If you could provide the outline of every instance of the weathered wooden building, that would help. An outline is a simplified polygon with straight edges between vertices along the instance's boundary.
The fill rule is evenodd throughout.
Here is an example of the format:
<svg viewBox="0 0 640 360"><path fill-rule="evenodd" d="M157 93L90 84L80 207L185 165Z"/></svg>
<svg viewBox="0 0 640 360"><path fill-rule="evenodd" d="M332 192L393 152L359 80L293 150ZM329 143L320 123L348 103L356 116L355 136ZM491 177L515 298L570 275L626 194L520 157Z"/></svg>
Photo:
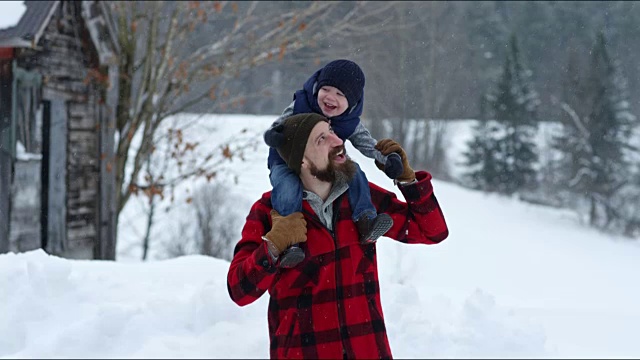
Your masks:
<svg viewBox="0 0 640 360"><path fill-rule="evenodd" d="M0 252L19 252L42 248L49 253L69 258L92 259L113 259L115 255L114 215L115 211L114 180L110 165L113 161L114 117L117 98L117 61L118 47L115 29L105 3L97 1L25 1L26 11L15 26L0 30Z"/></svg>

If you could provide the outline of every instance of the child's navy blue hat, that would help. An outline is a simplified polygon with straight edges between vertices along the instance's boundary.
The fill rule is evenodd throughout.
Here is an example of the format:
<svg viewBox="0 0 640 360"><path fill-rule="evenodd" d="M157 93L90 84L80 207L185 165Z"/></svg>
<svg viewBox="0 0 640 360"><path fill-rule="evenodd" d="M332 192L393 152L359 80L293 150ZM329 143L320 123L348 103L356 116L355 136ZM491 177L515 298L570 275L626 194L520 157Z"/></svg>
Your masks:
<svg viewBox="0 0 640 360"><path fill-rule="evenodd" d="M355 63L349 60L342 59L332 61L323 68L318 76L316 92L323 86L332 86L340 90L346 96L350 108L354 106L361 100L365 83L365 77L360 67Z"/></svg>

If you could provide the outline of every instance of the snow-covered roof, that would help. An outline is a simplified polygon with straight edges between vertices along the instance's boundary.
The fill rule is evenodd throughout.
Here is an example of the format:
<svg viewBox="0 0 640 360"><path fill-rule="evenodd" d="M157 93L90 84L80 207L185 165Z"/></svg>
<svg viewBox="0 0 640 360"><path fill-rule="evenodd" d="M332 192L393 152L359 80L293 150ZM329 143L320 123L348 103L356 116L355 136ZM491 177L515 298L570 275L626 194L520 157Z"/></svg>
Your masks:
<svg viewBox="0 0 640 360"><path fill-rule="evenodd" d="M12 1L10 2L0 1L0 19L6 19L7 27L0 26L0 47L30 47L38 39L51 16L58 1L30 1L26 2L18 1ZM8 13L4 14L5 8ZM11 5L4 5L7 3Z"/></svg>
<svg viewBox="0 0 640 360"><path fill-rule="evenodd" d="M0 1L0 24L6 24L6 26L0 25L0 47L33 47L38 42L60 1ZM115 54L119 52L119 48L115 33L116 32L113 21L103 1L82 1L82 16L99 54L101 63L105 63L109 59L113 59Z"/></svg>
<svg viewBox="0 0 640 360"><path fill-rule="evenodd" d="M26 7L23 1L0 1L0 30L6 28L13 27L18 24L19 21L23 15L26 10Z"/></svg>

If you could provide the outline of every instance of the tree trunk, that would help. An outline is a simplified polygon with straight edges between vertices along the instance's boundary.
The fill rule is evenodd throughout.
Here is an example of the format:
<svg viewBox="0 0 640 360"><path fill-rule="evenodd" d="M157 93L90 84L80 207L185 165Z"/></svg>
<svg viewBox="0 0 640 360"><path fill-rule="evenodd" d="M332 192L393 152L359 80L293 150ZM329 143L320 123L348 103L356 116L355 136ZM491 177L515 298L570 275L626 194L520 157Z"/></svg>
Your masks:
<svg viewBox="0 0 640 360"><path fill-rule="evenodd" d="M595 198L592 195L590 198L590 204L589 223L592 227L596 224L597 218L597 207Z"/></svg>
<svg viewBox="0 0 640 360"><path fill-rule="evenodd" d="M152 197L150 203L150 207L147 219L147 223L144 240L143 241L143 249L142 260L145 261L147 260L149 247L150 243L150 235L153 224L153 219L155 211L156 204Z"/></svg>

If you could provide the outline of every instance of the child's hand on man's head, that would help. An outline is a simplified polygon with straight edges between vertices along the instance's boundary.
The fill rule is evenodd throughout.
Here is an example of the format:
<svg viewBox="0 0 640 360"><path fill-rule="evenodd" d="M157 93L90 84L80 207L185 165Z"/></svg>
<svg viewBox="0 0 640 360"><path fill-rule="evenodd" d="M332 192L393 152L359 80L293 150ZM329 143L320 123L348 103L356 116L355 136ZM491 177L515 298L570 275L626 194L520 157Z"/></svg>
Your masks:
<svg viewBox="0 0 640 360"><path fill-rule="evenodd" d="M282 132L284 127L283 124L278 124L278 125L267 130L264 134L264 140L267 145L271 147L276 148L282 145L284 141L284 135Z"/></svg>

